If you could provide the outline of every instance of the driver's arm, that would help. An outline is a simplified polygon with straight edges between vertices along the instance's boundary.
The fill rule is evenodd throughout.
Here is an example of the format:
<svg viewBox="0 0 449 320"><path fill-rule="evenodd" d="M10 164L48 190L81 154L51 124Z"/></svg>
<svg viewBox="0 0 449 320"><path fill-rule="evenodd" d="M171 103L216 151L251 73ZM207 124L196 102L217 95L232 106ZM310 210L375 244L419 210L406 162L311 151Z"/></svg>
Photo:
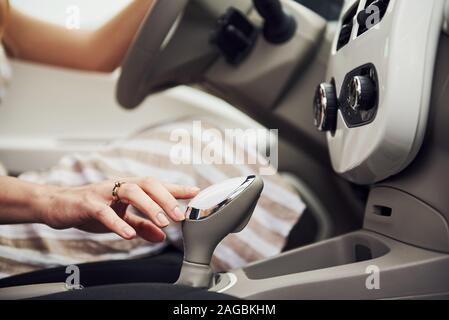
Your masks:
<svg viewBox="0 0 449 320"><path fill-rule="evenodd" d="M71 30L33 18L11 8L9 20L3 40L9 54L16 58L41 63L76 69L105 72L111 72L119 66L141 22L156 0L134 0L127 7L99 29L92 31Z"/></svg>

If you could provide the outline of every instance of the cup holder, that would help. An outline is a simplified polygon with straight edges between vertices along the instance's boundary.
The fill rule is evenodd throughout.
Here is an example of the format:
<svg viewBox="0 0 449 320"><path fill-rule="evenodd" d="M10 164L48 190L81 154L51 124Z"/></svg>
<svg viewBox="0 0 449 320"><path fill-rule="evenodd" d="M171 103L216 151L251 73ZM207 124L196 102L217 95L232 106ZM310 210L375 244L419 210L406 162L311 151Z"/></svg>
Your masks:
<svg viewBox="0 0 449 320"><path fill-rule="evenodd" d="M258 280L322 269L353 264L376 259L386 255L390 250L388 246L377 239L368 235L354 234L312 245L295 251L288 252L278 258L269 260L251 265L243 269L248 278L254 280Z"/></svg>

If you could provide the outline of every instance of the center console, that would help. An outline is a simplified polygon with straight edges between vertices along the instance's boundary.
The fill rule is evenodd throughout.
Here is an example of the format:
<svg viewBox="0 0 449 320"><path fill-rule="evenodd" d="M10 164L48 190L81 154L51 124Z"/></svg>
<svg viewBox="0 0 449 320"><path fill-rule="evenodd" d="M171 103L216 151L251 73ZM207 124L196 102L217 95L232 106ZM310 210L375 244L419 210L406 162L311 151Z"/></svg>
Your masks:
<svg viewBox="0 0 449 320"><path fill-rule="evenodd" d="M346 2L332 47L327 74L327 81L317 87L314 102L315 127L326 133L333 168L337 173L354 183L371 187L366 207L363 230L309 246L218 276L215 285L211 290L249 299L404 299L449 297L449 203L445 194L449 188L447 168L449 149L447 141L447 106L449 79L449 38L442 30L446 3L442 0L425 1L413 0L351 0Z"/></svg>
<svg viewBox="0 0 449 320"><path fill-rule="evenodd" d="M246 299L354 299L391 299L419 297L449 292L448 288L449 278L447 271L449 264L449 256L413 247L369 231L361 231L284 254L276 258L251 265L219 276L216 285L210 290ZM370 276L376 276L376 272L379 276L379 287L370 282Z"/></svg>

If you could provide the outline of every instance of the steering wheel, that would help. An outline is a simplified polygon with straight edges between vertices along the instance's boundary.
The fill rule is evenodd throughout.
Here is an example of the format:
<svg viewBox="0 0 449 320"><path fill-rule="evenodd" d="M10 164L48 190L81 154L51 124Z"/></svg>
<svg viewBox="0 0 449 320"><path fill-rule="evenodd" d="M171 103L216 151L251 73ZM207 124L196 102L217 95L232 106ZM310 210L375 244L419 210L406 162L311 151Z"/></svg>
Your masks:
<svg viewBox="0 0 449 320"><path fill-rule="evenodd" d="M150 92L159 90L160 84L156 78L159 70L161 55L165 46L166 46L174 32L189 0L158 0L145 18L130 48L122 65L122 72L118 82L117 93L116 91L118 101L123 107L131 109L139 105Z"/></svg>

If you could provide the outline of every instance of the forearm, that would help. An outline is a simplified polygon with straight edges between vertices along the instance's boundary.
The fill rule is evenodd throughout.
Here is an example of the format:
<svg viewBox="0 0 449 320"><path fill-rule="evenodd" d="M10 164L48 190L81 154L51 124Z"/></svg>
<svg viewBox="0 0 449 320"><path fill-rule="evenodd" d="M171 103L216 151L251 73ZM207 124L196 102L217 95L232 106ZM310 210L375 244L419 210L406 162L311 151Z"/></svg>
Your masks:
<svg viewBox="0 0 449 320"><path fill-rule="evenodd" d="M93 54L98 54L100 58L96 67L97 70L108 72L115 70L121 63L142 21L156 0L135 0L116 16L103 26L90 34L90 47L89 51Z"/></svg>
<svg viewBox="0 0 449 320"><path fill-rule="evenodd" d="M103 26L93 31L71 30L32 18L12 9L10 21L4 36L4 42L8 50L14 57L35 62L83 70L106 72L110 72L119 66L128 48L144 17L153 4L155 0L134 0L125 9Z"/></svg>
<svg viewBox="0 0 449 320"><path fill-rule="evenodd" d="M3 37L3 42L8 52L12 57L33 62L67 67L72 68L83 68L84 51L88 44L89 33L76 30L69 30L34 18L26 15L13 8L11 8L9 21Z"/></svg>
<svg viewBox="0 0 449 320"><path fill-rule="evenodd" d="M41 214L39 206L41 194L44 194L43 190L45 187L22 181L16 178L8 177L0 177L0 224L36 223L41 223Z"/></svg>

